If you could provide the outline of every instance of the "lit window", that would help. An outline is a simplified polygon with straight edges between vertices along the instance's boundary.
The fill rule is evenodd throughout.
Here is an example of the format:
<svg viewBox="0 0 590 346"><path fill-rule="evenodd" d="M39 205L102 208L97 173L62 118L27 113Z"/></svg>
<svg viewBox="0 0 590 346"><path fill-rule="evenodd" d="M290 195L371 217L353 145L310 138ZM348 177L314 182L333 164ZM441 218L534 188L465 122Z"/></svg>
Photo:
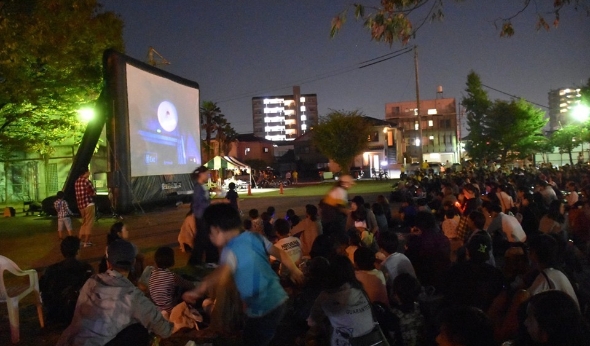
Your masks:
<svg viewBox="0 0 590 346"><path fill-rule="evenodd" d="M301 121L306 121L307 119L306 115L302 115L301 117Z"/></svg>
<svg viewBox="0 0 590 346"><path fill-rule="evenodd" d="M306 111L306 107L305 106L301 106L300 109L303 113L304 112Z"/></svg>
<svg viewBox="0 0 590 346"><path fill-rule="evenodd" d="M269 152L269 148L268 147L264 147L263 150L264 153L268 153Z"/></svg>
<svg viewBox="0 0 590 346"><path fill-rule="evenodd" d="M420 140L421 139L417 138L415 140L415 146L420 146Z"/></svg>
<svg viewBox="0 0 590 346"><path fill-rule="evenodd" d="M305 102L306 101L305 97L300 97L300 102Z"/></svg>
<svg viewBox="0 0 590 346"><path fill-rule="evenodd" d="M429 136L429 138L430 140L434 140L434 136Z"/></svg>
<svg viewBox="0 0 590 346"><path fill-rule="evenodd" d="M302 124L301 128L304 132L307 128L307 125L306 124Z"/></svg>
<svg viewBox="0 0 590 346"><path fill-rule="evenodd" d="M428 109L428 110L427 114L429 115L433 115L437 114L437 109Z"/></svg>
<svg viewBox="0 0 590 346"><path fill-rule="evenodd" d="M414 127L415 130L419 130L419 126L418 122L415 122Z"/></svg>
<svg viewBox="0 0 590 346"><path fill-rule="evenodd" d="M428 126L432 127L433 125L433 121L431 120L428 121Z"/></svg>

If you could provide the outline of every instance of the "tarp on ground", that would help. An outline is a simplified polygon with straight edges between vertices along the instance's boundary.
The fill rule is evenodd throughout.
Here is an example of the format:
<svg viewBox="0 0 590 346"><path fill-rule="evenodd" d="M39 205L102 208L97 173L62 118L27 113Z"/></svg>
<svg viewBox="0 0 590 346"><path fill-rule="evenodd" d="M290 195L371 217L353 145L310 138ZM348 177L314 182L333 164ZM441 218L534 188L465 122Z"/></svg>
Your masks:
<svg viewBox="0 0 590 346"><path fill-rule="evenodd" d="M241 170L245 170L250 174L250 166L247 165L230 156L216 156L205 164L206 167L211 170L219 170L223 169L228 170L234 170L238 169Z"/></svg>

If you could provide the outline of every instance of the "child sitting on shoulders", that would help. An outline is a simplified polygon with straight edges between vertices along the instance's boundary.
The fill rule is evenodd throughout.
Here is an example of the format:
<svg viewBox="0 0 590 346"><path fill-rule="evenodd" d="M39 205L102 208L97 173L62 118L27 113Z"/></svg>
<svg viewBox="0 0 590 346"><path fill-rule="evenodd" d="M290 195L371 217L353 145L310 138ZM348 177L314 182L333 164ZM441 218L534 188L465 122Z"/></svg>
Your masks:
<svg viewBox="0 0 590 346"><path fill-rule="evenodd" d="M162 313L167 318L175 305L180 301L180 291L186 291L194 288L194 284L187 280L172 272L169 268L173 266L175 262L173 249L169 247L161 247L156 250L155 257L156 266L153 269L150 276L148 286L150 297L156 306Z"/></svg>

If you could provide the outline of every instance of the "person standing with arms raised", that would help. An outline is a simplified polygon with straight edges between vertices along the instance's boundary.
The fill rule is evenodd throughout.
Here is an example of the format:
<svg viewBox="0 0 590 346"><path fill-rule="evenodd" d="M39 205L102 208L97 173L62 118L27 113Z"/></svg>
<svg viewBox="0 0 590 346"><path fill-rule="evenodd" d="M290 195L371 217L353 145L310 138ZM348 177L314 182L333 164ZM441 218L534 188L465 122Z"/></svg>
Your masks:
<svg viewBox="0 0 590 346"><path fill-rule="evenodd" d="M90 172L87 166L81 172L75 183L75 193L77 205L82 219L82 224L80 229L79 236L81 238L83 247L88 247L94 245L89 241L95 217L95 206L93 198L96 194L96 191L92 183L89 179Z"/></svg>

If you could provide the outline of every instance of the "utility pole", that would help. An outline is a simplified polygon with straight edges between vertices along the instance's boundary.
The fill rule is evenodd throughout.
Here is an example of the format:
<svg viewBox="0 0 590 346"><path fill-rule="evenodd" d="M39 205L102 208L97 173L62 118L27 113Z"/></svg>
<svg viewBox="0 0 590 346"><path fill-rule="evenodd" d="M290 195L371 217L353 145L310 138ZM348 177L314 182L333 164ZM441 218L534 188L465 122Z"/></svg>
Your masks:
<svg viewBox="0 0 590 346"><path fill-rule="evenodd" d="M423 148L422 137L422 128L420 110L420 100L419 89L418 66L418 57L417 46L414 46L414 55L415 71L416 93L416 101L417 103L416 114L418 121L418 139L419 143L418 148L420 168L422 168L423 158L423 153L422 146Z"/></svg>

